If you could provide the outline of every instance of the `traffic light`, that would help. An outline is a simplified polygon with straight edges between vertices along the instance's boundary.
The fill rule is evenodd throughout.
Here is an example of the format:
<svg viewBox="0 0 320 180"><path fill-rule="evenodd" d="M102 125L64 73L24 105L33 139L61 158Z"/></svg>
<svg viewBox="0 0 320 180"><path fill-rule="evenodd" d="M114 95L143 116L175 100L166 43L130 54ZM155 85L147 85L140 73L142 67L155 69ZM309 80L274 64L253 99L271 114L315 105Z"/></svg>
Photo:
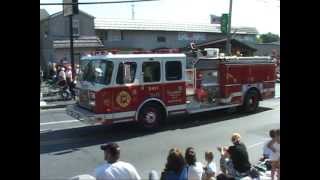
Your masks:
<svg viewBox="0 0 320 180"><path fill-rule="evenodd" d="M222 33L226 34L228 31L228 21L229 17L228 19L229 15L227 14L222 14L220 25L220 29Z"/></svg>

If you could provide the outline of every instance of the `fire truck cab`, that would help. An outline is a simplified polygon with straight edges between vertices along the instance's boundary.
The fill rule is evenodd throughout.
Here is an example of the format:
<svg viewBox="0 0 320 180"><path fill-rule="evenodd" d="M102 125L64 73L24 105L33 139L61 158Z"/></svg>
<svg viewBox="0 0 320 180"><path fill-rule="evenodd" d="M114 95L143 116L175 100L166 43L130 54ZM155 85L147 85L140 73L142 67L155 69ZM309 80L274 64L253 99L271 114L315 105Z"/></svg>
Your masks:
<svg viewBox="0 0 320 180"><path fill-rule="evenodd" d="M260 100L274 97L274 87L276 78L275 63L269 57L243 57L239 58L233 57L210 57L206 56L200 57L188 57L184 54L107 54L109 55L86 56L81 59L81 72L77 88L76 104L67 107L67 114L85 123L94 125L99 124L110 124L134 121L138 122L146 129L156 129L168 116L180 114L190 114L238 106L249 112L255 111L258 106Z"/></svg>

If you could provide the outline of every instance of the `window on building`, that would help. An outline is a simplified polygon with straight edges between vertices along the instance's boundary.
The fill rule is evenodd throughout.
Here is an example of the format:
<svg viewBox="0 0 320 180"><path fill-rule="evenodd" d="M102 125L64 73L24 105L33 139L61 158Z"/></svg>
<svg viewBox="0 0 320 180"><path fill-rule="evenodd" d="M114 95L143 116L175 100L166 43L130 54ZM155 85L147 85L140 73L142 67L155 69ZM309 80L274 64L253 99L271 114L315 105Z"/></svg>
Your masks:
<svg viewBox="0 0 320 180"><path fill-rule="evenodd" d="M105 40L105 35L106 33L102 31L97 31L96 33L100 40L103 41Z"/></svg>
<svg viewBox="0 0 320 180"><path fill-rule="evenodd" d="M163 36L158 36L157 38L157 42L166 42L166 38Z"/></svg>
<svg viewBox="0 0 320 180"><path fill-rule="evenodd" d="M179 61L168 61L170 62L166 62L165 69L166 67L166 80L168 81L181 80L182 76L182 69L181 62Z"/></svg>
<svg viewBox="0 0 320 180"><path fill-rule="evenodd" d="M124 40L124 33L125 32L121 31L121 40Z"/></svg>
<svg viewBox="0 0 320 180"><path fill-rule="evenodd" d="M104 40L108 40L108 31L104 31L103 33L104 37Z"/></svg>
<svg viewBox="0 0 320 180"><path fill-rule="evenodd" d="M109 41L119 41L123 40L123 35L122 31L116 30L111 30L109 31L108 32L108 36L107 34L108 40Z"/></svg>
<svg viewBox="0 0 320 180"><path fill-rule="evenodd" d="M144 83L145 82L159 82L161 77L160 64L159 62L144 62L142 66L143 76Z"/></svg>
<svg viewBox="0 0 320 180"><path fill-rule="evenodd" d="M116 81L117 84L123 84L132 83L134 82L137 66L138 65L134 62L126 62L124 63L120 63L118 69Z"/></svg>
<svg viewBox="0 0 320 180"><path fill-rule="evenodd" d="M74 19L72 23L74 24L72 24L73 32L73 36L80 36L80 24L79 20L75 19Z"/></svg>

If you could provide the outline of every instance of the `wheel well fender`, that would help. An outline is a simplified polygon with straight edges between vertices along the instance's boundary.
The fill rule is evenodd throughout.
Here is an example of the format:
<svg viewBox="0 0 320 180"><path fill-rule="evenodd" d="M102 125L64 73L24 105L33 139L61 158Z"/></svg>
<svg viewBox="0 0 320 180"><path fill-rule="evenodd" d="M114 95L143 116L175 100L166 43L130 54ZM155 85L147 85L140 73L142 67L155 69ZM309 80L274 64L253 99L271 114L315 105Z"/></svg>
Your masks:
<svg viewBox="0 0 320 180"><path fill-rule="evenodd" d="M140 104L135 114L135 120L138 121L139 114L141 110L143 107L144 106L147 104L152 103L159 105L159 108L160 106L162 112L165 117L164 117L165 119L168 115L168 112L166 107L163 101L159 99L155 98L151 98L144 101L144 102Z"/></svg>
<svg viewBox="0 0 320 180"><path fill-rule="evenodd" d="M248 89L247 90L245 93L245 94L244 98L250 91L256 91L258 94L258 99L261 100L262 100L262 96L260 90L256 87L251 87Z"/></svg>

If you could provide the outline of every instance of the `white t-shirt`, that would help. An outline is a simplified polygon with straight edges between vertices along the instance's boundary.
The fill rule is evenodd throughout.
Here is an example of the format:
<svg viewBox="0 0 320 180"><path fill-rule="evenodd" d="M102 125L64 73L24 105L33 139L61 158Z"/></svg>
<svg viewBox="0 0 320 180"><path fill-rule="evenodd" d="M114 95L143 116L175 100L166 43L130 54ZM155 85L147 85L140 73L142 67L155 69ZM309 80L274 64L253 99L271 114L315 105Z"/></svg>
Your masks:
<svg viewBox="0 0 320 180"><path fill-rule="evenodd" d="M202 179L202 175L204 170L203 171L203 166L201 162L197 162L196 161L195 166L188 166L188 180L200 180Z"/></svg>
<svg viewBox="0 0 320 180"><path fill-rule="evenodd" d="M273 154L273 152L269 147L268 149L268 145L269 141L264 145L263 150L263 154L268 156L268 159L270 159L272 154Z"/></svg>
<svg viewBox="0 0 320 180"><path fill-rule="evenodd" d="M141 178L135 168L129 163L128 163L121 161L117 161L117 162L112 164L108 163L103 164L96 168L95 170L95 174L96 180L128 180L140 180Z"/></svg>
<svg viewBox="0 0 320 180"><path fill-rule="evenodd" d="M72 79L72 71L70 70L69 69L66 73L66 77Z"/></svg>
<svg viewBox="0 0 320 180"><path fill-rule="evenodd" d="M210 173L215 173L216 176L216 164L214 160L210 162L207 166L207 172Z"/></svg>
<svg viewBox="0 0 320 180"><path fill-rule="evenodd" d="M66 80L66 74L62 69L59 73L59 77L64 80Z"/></svg>
<svg viewBox="0 0 320 180"><path fill-rule="evenodd" d="M275 161L279 160L280 156L280 144L276 142L273 144L273 146L276 151L276 152L272 154L270 159L273 161Z"/></svg>

